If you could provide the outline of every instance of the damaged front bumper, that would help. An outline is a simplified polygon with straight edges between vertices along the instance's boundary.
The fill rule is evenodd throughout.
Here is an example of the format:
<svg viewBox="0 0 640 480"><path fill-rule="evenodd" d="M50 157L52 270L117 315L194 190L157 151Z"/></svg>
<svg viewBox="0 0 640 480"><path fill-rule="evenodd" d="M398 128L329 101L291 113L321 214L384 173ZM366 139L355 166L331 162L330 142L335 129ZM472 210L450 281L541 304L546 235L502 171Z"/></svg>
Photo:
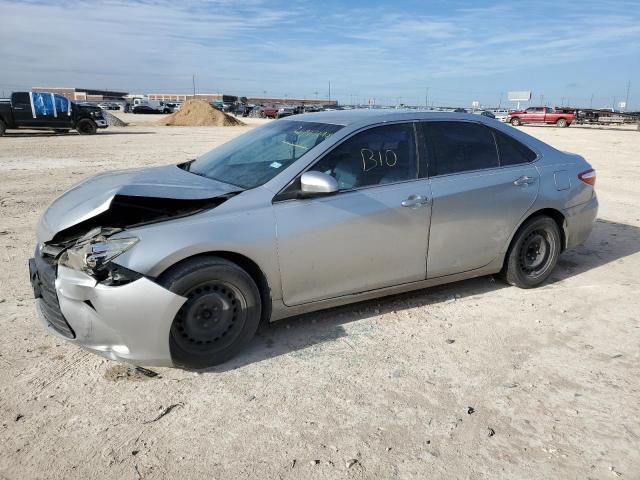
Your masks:
<svg viewBox="0 0 640 480"><path fill-rule="evenodd" d="M88 274L59 265L48 267L36 259L30 261L30 273L40 319L47 329L53 333L109 359L128 362L136 365L173 366L169 346L170 328L176 313L186 300L144 277L123 285L111 286L102 284ZM62 322L66 322L69 328L65 329Z"/></svg>

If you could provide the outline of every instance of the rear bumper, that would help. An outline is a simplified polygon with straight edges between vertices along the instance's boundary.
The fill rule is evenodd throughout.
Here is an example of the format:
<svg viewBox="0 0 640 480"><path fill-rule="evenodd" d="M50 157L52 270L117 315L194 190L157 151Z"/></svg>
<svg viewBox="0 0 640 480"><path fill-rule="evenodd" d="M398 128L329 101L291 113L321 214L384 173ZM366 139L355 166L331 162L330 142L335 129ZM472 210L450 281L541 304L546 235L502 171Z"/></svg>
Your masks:
<svg viewBox="0 0 640 480"><path fill-rule="evenodd" d="M566 221L565 235L566 237L566 248L571 248L581 244L587 239L593 228L597 216L598 208L598 202L597 197L594 192L593 197L587 202L570 208L563 211Z"/></svg>
<svg viewBox="0 0 640 480"><path fill-rule="evenodd" d="M39 316L43 324L49 331L93 352L113 360L124 361L136 365L173 366L169 346L170 328L175 315L186 299L171 292L150 280L142 278L121 286L107 286L99 283L88 274L58 265L55 286L60 311L75 334L75 338L70 338L60 334L50 320L51 313L46 309L42 298L37 298L36 302Z"/></svg>

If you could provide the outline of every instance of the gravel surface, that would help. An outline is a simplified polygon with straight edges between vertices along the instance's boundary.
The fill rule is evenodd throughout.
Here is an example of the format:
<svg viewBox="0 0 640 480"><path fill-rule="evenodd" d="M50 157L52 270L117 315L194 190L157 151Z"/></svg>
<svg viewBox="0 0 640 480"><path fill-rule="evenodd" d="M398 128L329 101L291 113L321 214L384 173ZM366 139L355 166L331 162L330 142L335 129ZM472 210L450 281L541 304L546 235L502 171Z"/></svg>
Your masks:
<svg viewBox="0 0 640 480"><path fill-rule="evenodd" d="M107 123L109 126L116 127L123 127L127 126L127 123L121 120L118 115L123 115L119 113L117 115L105 110L104 113L105 118L106 116Z"/></svg>
<svg viewBox="0 0 640 480"><path fill-rule="evenodd" d="M564 254L549 282L537 289L520 291L490 276L308 315L262 328L247 352L222 367L200 374L170 369L153 369L157 376L108 361L46 334L38 324L28 281L27 260L34 249L34 228L42 209L74 182L104 170L183 162L251 128L163 127L151 124L160 117L119 114L131 126L107 129L95 136L57 135L46 132L13 132L0 139L0 318L3 335L0 351L0 479L175 478L267 479L402 478L505 478L638 478L640 467L640 422L637 411L640 394L640 252L640 133L633 130L527 127L523 129L559 148L583 154L598 170L597 188L601 202L600 217L587 243Z"/></svg>

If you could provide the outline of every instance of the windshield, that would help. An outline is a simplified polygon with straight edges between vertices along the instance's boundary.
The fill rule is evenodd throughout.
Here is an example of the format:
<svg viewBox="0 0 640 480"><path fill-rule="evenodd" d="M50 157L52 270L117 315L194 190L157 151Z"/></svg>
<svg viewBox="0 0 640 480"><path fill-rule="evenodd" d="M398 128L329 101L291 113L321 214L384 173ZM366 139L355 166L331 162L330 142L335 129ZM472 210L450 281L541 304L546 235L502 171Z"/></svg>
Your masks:
<svg viewBox="0 0 640 480"><path fill-rule="evenodd" d="M331 136L343 126L338 125L308 122L284 121L277 121L255 129L201 156L185 168L190 172L246 189L254 188L267 182L292 164L309 150Z"/></svg>

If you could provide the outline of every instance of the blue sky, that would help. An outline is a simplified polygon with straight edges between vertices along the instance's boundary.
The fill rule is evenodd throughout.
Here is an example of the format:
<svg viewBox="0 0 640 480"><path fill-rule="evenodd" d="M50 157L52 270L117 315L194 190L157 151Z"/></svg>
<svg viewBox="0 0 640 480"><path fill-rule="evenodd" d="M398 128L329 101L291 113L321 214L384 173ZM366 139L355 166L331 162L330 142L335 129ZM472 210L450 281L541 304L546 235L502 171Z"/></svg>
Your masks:
<svg viewBox="0 0 640 480"><path fill-rule="evenodd" d="M399 2L274 1L248 0L241 2L226 0L54 2L0 0L0 93L37 86L66 86L119 89L135 93L162 92L189 93L192 73L199 93L222 91L229 94L301 97L327 97L329 80L333 97L345 103L376 97L376 103L392 104L398 102L424 105L427 86L429 90L429 104L468 106L474 99L486 104L505 104L507 90L532 90L536 103L558 104L567 102L588 106L593 95L593 106L609 106L625 98L627 81L631 81L630 105L640 110L640 1L538 1L516 2L409 1Z"/></svg>

